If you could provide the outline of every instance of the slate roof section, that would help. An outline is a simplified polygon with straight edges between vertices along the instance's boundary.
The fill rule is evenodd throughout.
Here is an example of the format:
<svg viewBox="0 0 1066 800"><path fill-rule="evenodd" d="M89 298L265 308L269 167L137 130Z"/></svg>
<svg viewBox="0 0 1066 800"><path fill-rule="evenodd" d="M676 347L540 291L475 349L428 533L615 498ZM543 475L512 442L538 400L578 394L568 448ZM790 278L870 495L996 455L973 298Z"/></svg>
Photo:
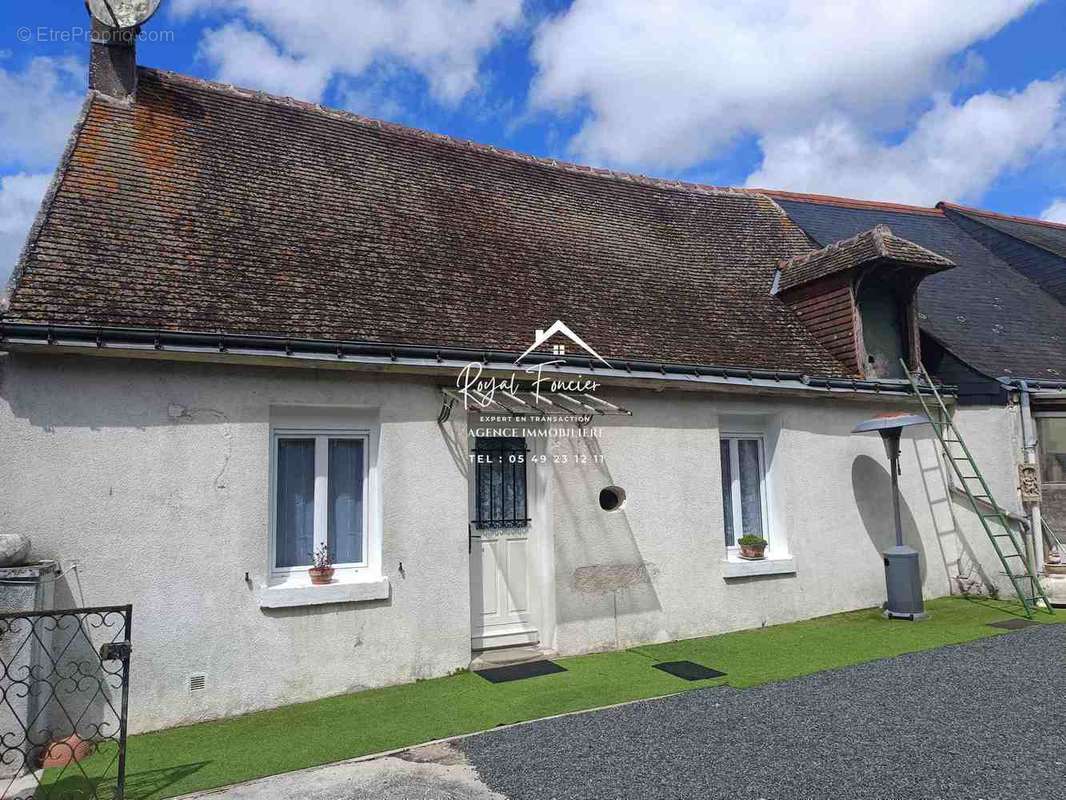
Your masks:
<svg viewBox="0 0 1066 800"><path fill-rule="evenodd" d="M938 203L938 208L961 215L1018 240L1027 242L1059 257L1066 259L1066 224L1056 223L995 213L945 202Z"/></svg>
<svg viewBox="0 0 1066 800"><path fill-rule="evenodd" d="M957 267L925 278L918 290L919 326L970 366L989 377L1025 377L1055 380L1066 378L1066 307L937 210L824 197L814 198L770 192L786 212L814 241L824 245L845 239L880 224L888 225L895 234L952 260Z"/></svg>
<svg viewBox="0 0 1066 800"><path fill-rule="evenodd" d="M26 250L5 321L211 332L273 334L300 338L479 348L521 353L537 329L563 319L604 357L806 372L813 375L844 376L847 369L828 354L770 289L777 262L811 249L809 240L766 195L647 179L551 162L178 75L142 68L137 101L130 106L93 95L52 201Z"/></svg>
<svg viewBox="0 0 1066 800"><path fill-rule="evenodd" d="M849 208L861 210L886 211L897 211L912 214L925 214L933 216L941 216L940 210L935 208L872 200L824 195L787 191L776 189L751 189L754 191L766 194L778 200L801 202L818 205L827 205L839 208Z"/></svg>
<svg viewBox="0 0 1066 800"><path fill-rule="evenodd" d="M781 272L776 291L783 291L807 284L826 276L882 261L893 261L933 272L951 268L954 264L950 260L916 244L893 234L888 225L878 224L872 228L847 239L835 242L821 249L783 261L780 266Z"/></svg>
<svg viewBox="0 0 1066 800"><path fill-rule="evenodd" d="M1055 297L1061 303L1066 303L1066 226L977 211L941 202L940 206L948 218L1004 261Z"/></svg>

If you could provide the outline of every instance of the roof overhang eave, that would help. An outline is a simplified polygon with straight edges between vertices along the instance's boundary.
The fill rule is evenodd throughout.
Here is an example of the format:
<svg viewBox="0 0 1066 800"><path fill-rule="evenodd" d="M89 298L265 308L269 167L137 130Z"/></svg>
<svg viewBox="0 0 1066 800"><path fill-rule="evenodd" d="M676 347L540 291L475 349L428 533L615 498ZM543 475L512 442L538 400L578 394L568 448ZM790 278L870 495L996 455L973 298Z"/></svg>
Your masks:
<svg viewBox="0 0 1066 800"><path fill-rule="evenodd" d="M889 267L899 270L908 270L920 279L955 267L955 263L946 263L905 260L879 255L837 268L827 272L808 277L804 276L790 281L788 275L788 269L780 265L775 271L774 279L770 294L774 295L800 288L832 276L845 274L853 277L859 274L868 274L864 271L873 268Z"/></svg>
<svg viewBox="0 0 1066 800"><path fill-rule="evenodd" d="M0 321L0 349L63 352L93 352L117 355L167 357L177 355L207 360L254 361L266 359L299 365L367 366L403 371L454 373L476 363L484 373L509 373L538 364L551 365L545 375L586 375L605 382L643 382L720 385L761 390L777 390L819 395L839 393L902 396L913 395L913 390L906 380L870 380L796 372L636 360L616 360L610 369L589 358L558 357L547 354L532 354L519 365L515 364L516 353L465 348L330 340L302 339L267 335L190 332L117 327L57 325ZM941 393L953 394L953 387L945 387Z"/></svg>

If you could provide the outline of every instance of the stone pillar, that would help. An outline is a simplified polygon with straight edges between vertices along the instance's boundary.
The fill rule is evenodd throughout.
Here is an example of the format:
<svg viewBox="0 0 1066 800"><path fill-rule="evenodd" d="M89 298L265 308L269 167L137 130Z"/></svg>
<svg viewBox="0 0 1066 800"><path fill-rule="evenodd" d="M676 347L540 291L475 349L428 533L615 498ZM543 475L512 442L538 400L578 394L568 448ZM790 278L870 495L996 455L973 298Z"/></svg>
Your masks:
<svg viewBox="0 0 1066 800"><path fill-rule="evenodd" d="M50 636L44 626L36 625L36 638L31 633L32 618L5 618L1 615L53 610L54 584L58 574L58 565L52 560L16 567L0 567L0 694L7 699L0 702L0 779L22 773L33 749L42 744L47 735L42 728L47 725L47 714L39 714L41 703L47 700L50 689L31 683L34 676L45 676L52 670L44 651L50 647ZM26 737L24 726L37 717L42 718Z"/></svg>

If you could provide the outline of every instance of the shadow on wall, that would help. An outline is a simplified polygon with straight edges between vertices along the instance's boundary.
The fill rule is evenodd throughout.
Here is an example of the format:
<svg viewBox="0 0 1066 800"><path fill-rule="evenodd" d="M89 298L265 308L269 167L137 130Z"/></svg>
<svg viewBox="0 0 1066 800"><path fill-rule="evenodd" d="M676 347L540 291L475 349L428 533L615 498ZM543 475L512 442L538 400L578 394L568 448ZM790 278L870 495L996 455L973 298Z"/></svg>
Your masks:
<svg viewBox="0 0 1066 800"><path fill-rule="evenodd" d="M470 452L473 447L473 439L469 438L468 424L461 409L454 409L447 421L442 423L438 419L438 427L443 441L456 467L466 481L470 481Z"/></svg>
<svg viewBox="0 0 1066 800"><path fill-rule="evenodd" d="M0 356L0 399L9 405L12 415L48 433L64 428L93 430L126 429L142 430L180 425L221 426L227 428L250 422L264 422L270 406L382 407L391 396L379 391L380 387L406 384L418 391L432 390L421 376L391 376L384 383L379 375L344 369L294 369L245 364L227 364L81 355L8 353ZM389 422L426 421L426 413L420 405L389 404ZM353 387L360 390L357 404L351 401Z"/></svg>
<svg viewBox="0 0 1066 800"><path fill-rule="evenodd" d="M46 716L54 738L60 740L75 733L85 739L116 738L119 732L118 710L121 706L121 661L100 662L100 647L106 642L122 641L127 635L122 615L114 612L70 616L60 616L51 632L46 659L58 680L53 687ZM54 604L58 614L63 615L62 609L76 609L85 606L84 597L66 579L56 582Z"/></svg>
<svg viewBox="0 0 1066 800"><path fill-rule="evenodd" d="M875 550L880 553L894 546L896 542L891 489L891 475L887 469L870 456L860 455L852 462L852 484L855 500L866 532ZM927 558L915 519L905 500L901 497L900 509L904 543L920 552L921 578L924 584L927 568Z"/></svg>
<svg viewBox="0 0 1066 800"><path fill-rule="evenodd" d="M599 440L591 437L573 440L577 454L588 455L588 463L555 481L555 517L576 520L577 524L560 526L556 531L556 563L570 570L558 576L557 617L559 623L613 619L615 644L639 634L621 630L621 617L661 611L661 606L654 584L656 566L645 561L638 547L626 506L612 512L601 511L598 500L600 489L617 483L605 461ZM585 505L587 510L577 511Z"/></svg>
<svg viewBox="0 0 1066 800"><path fill-rule="evenodd" d="M970 511L962 500L953 496L950 480L942 470L935 443L929 439L914 438L910 441L914 452L915 460L923 474L922 484L932 519L945 575L951 592L976 593L987 591L994 583L978 557L959 520L958 510ZM954 556L950 556L945 546L945 540L952 542L955 551ZM930 449L923 453L921 444L930 444Z"/></svg>

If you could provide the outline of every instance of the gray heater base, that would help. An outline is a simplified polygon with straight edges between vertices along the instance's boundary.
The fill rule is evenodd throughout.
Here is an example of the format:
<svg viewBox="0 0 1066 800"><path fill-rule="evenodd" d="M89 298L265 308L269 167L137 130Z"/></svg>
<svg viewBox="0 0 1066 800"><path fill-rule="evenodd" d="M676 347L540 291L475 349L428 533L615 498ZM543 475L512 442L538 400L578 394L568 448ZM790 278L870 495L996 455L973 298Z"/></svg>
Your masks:
<svg viewBox="0 0 1066 800"><path fill-rule="evenodd" d="M929 615L925 612L913 613L897 612L886 609L882 611L882 616L887 619L898 619L910 621L920 621L928 619Z"/></svg>

